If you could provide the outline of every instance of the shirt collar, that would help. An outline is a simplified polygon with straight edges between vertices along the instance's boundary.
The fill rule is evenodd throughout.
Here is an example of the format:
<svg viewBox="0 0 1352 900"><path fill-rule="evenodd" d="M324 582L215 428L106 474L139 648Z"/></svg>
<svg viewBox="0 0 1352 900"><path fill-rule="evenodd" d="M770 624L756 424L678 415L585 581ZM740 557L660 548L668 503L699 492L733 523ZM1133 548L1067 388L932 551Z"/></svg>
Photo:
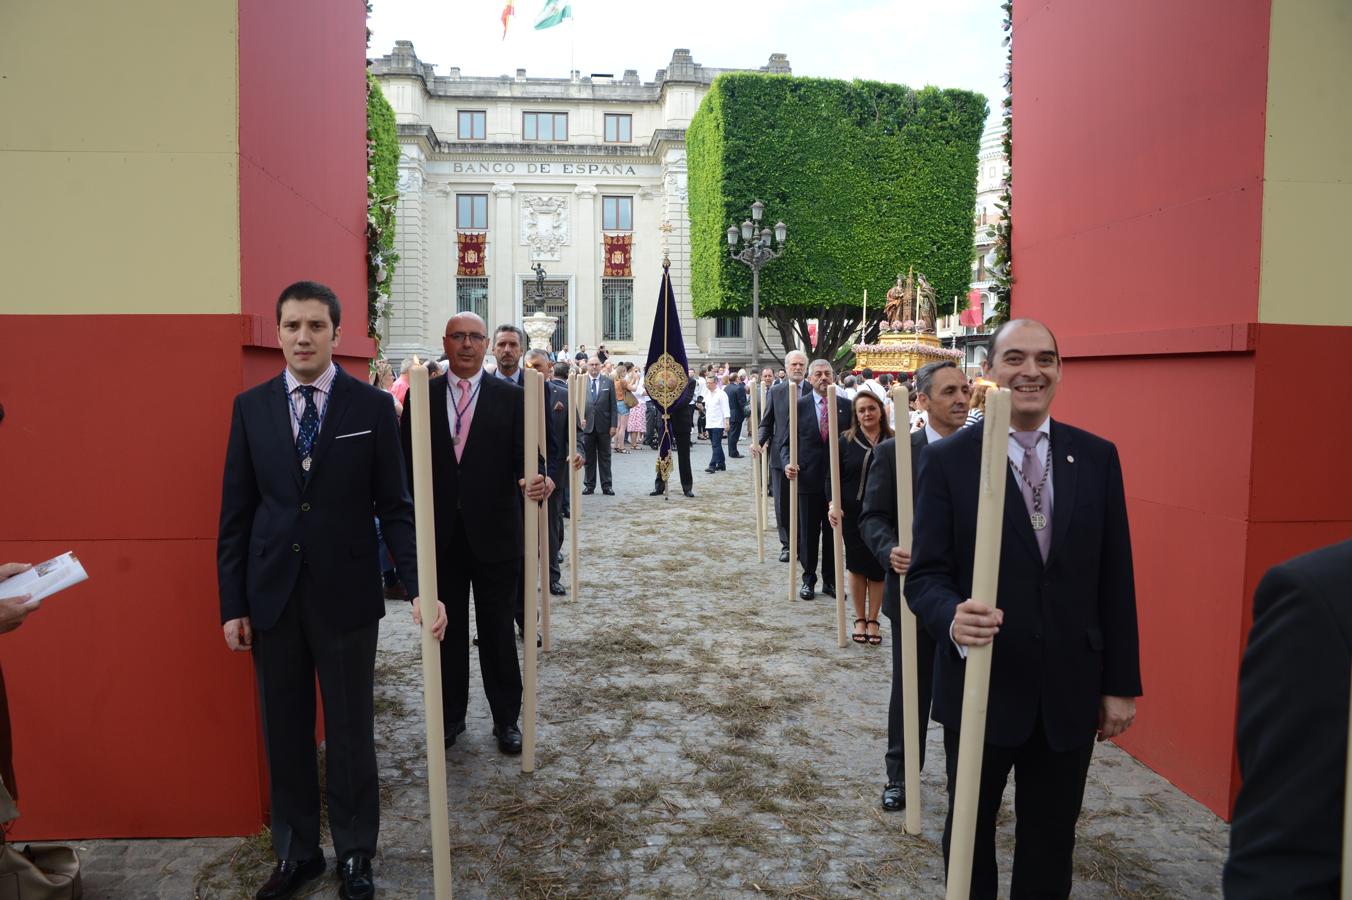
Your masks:
<svg viewBox="0 0 1352 900"><path fill-rule="evenodd" d="M927 418L924 428L927 438L927 443L930 444L934 443L943 439L943 436L941 435L932 427Z"/></svg>
<svg viewBox="0 0 1352 900"><path fill-rule="evenodd" d="M477 387L485 371L481 368L478 372L466 379L469 382L471 390ZM452 371L448 371L447 376L448 382L451 386L458 387L461 377Z"/></svg>
<svg viewBox="0 0 1352 900"><path fill-rule="evenodd" d="M1045 435L1050 439L1050 425L1051 419L1049 415L1036 430L1038 432ZM1016 430L1011 424L1009 429L1009 433L1011 436L1015 434Z"/></svg>
<svg viewBox="0 0 1352 900"><path fill-rule="evenodd" d="M330 391L336 374L336 363L331 363L329 368L316 379L310 386L314 387L317 392L327 395ZM289 368L285 368L283 373L288 396L292 395L301 385Z"/></svg>

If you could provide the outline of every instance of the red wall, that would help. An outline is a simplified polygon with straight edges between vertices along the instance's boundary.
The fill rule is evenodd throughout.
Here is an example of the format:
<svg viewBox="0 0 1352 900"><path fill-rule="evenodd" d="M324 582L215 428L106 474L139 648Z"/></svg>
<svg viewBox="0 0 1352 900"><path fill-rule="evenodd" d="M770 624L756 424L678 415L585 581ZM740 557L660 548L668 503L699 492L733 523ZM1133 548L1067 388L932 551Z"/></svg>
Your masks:
<svg viewBox="0 0 1352 900"><path fill-rule="evenodd" d="M1236 678L1252 575L1249 559L1250 507L1261 447L1255 443L1258 287L1269 6L1215 0L1015 3L1013 190L1014 315L1043 318L1060 336L1068 365L1054 414L1117 442L1123 458L1135 555L1145 693L1136 724L1120 744L1217 812L1229 813Z"/></svg>
<svg viewBox="0 0 1352 900"><path fill-rule="evenodd" d="M19 630L0 642L11 706L22 814L11 836L18 839L251 834L266 820L265 774L250 659L225 650L219 625L215 547L222 465L233 395L282 369L275 337L274 300L284 285L304 278L328 283L345 303L344 367L363 378L373 343L366 337L364 15L361 4L337 6L317 0L241 0L239 7L241 315L121 316L113 292L106 316L0 316L0 397L7 414L0 431L0 472L5 472L0 560L39 561L69 548L81 556L91 580L51 599Z"/></svg>

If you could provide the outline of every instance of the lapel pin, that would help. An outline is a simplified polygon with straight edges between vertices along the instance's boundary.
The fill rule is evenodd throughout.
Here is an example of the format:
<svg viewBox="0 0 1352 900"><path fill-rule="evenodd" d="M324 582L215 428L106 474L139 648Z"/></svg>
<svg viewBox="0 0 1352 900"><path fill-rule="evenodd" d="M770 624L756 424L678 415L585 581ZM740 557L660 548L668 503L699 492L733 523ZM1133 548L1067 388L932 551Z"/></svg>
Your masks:
<svg viewBox="0 0 1352 900"><path fill-rule="evenodd" d="M1068 455L1067 458L1067 462L1073 464L1075 460L1073 455Z"/></svg>

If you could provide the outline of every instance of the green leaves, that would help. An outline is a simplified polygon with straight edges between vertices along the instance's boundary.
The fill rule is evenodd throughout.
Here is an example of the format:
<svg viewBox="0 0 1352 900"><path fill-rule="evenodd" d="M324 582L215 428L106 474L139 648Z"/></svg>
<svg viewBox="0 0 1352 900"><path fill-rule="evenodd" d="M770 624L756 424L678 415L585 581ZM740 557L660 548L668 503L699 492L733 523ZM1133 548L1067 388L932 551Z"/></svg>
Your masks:
<svg viewBox="0 0 1352 900"><path fill-rule="evenodd" d="M765 202L767 225L782 219L790 228L786 254L761 271L761 308L789 310L794 319L817 315L823 307L859 305L866 288L879 309L898 272L912 266L926 274L942 299L967 292L970 276L978 146L986 114L986 98L971 92L929 87L916 91L900 85L861 81L849 82L752 73L726 73L716 79L687 130L693 307L701 317L745 313L751 306L751 272L729 258L724 232L747 217L753 200Z"/></svg>

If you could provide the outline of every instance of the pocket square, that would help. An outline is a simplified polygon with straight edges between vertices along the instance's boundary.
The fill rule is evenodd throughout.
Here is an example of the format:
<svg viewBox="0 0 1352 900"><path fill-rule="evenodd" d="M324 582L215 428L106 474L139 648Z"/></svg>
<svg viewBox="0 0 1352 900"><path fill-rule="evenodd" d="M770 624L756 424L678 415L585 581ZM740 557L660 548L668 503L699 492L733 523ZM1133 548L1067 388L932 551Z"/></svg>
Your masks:
<svg viewBox="0 0 1352 900"><path fill-rule="evenodd" d="M564 405L561 401L557 401L553 407L554 411L561 411L565 409Z"/></svg>
<svg viewBox="0 0 1352 900"><path fill-rule="evenodd" d="M336 440L369 434L372 434L371 430L367 430L336 436L335 439Z"/></svg>

